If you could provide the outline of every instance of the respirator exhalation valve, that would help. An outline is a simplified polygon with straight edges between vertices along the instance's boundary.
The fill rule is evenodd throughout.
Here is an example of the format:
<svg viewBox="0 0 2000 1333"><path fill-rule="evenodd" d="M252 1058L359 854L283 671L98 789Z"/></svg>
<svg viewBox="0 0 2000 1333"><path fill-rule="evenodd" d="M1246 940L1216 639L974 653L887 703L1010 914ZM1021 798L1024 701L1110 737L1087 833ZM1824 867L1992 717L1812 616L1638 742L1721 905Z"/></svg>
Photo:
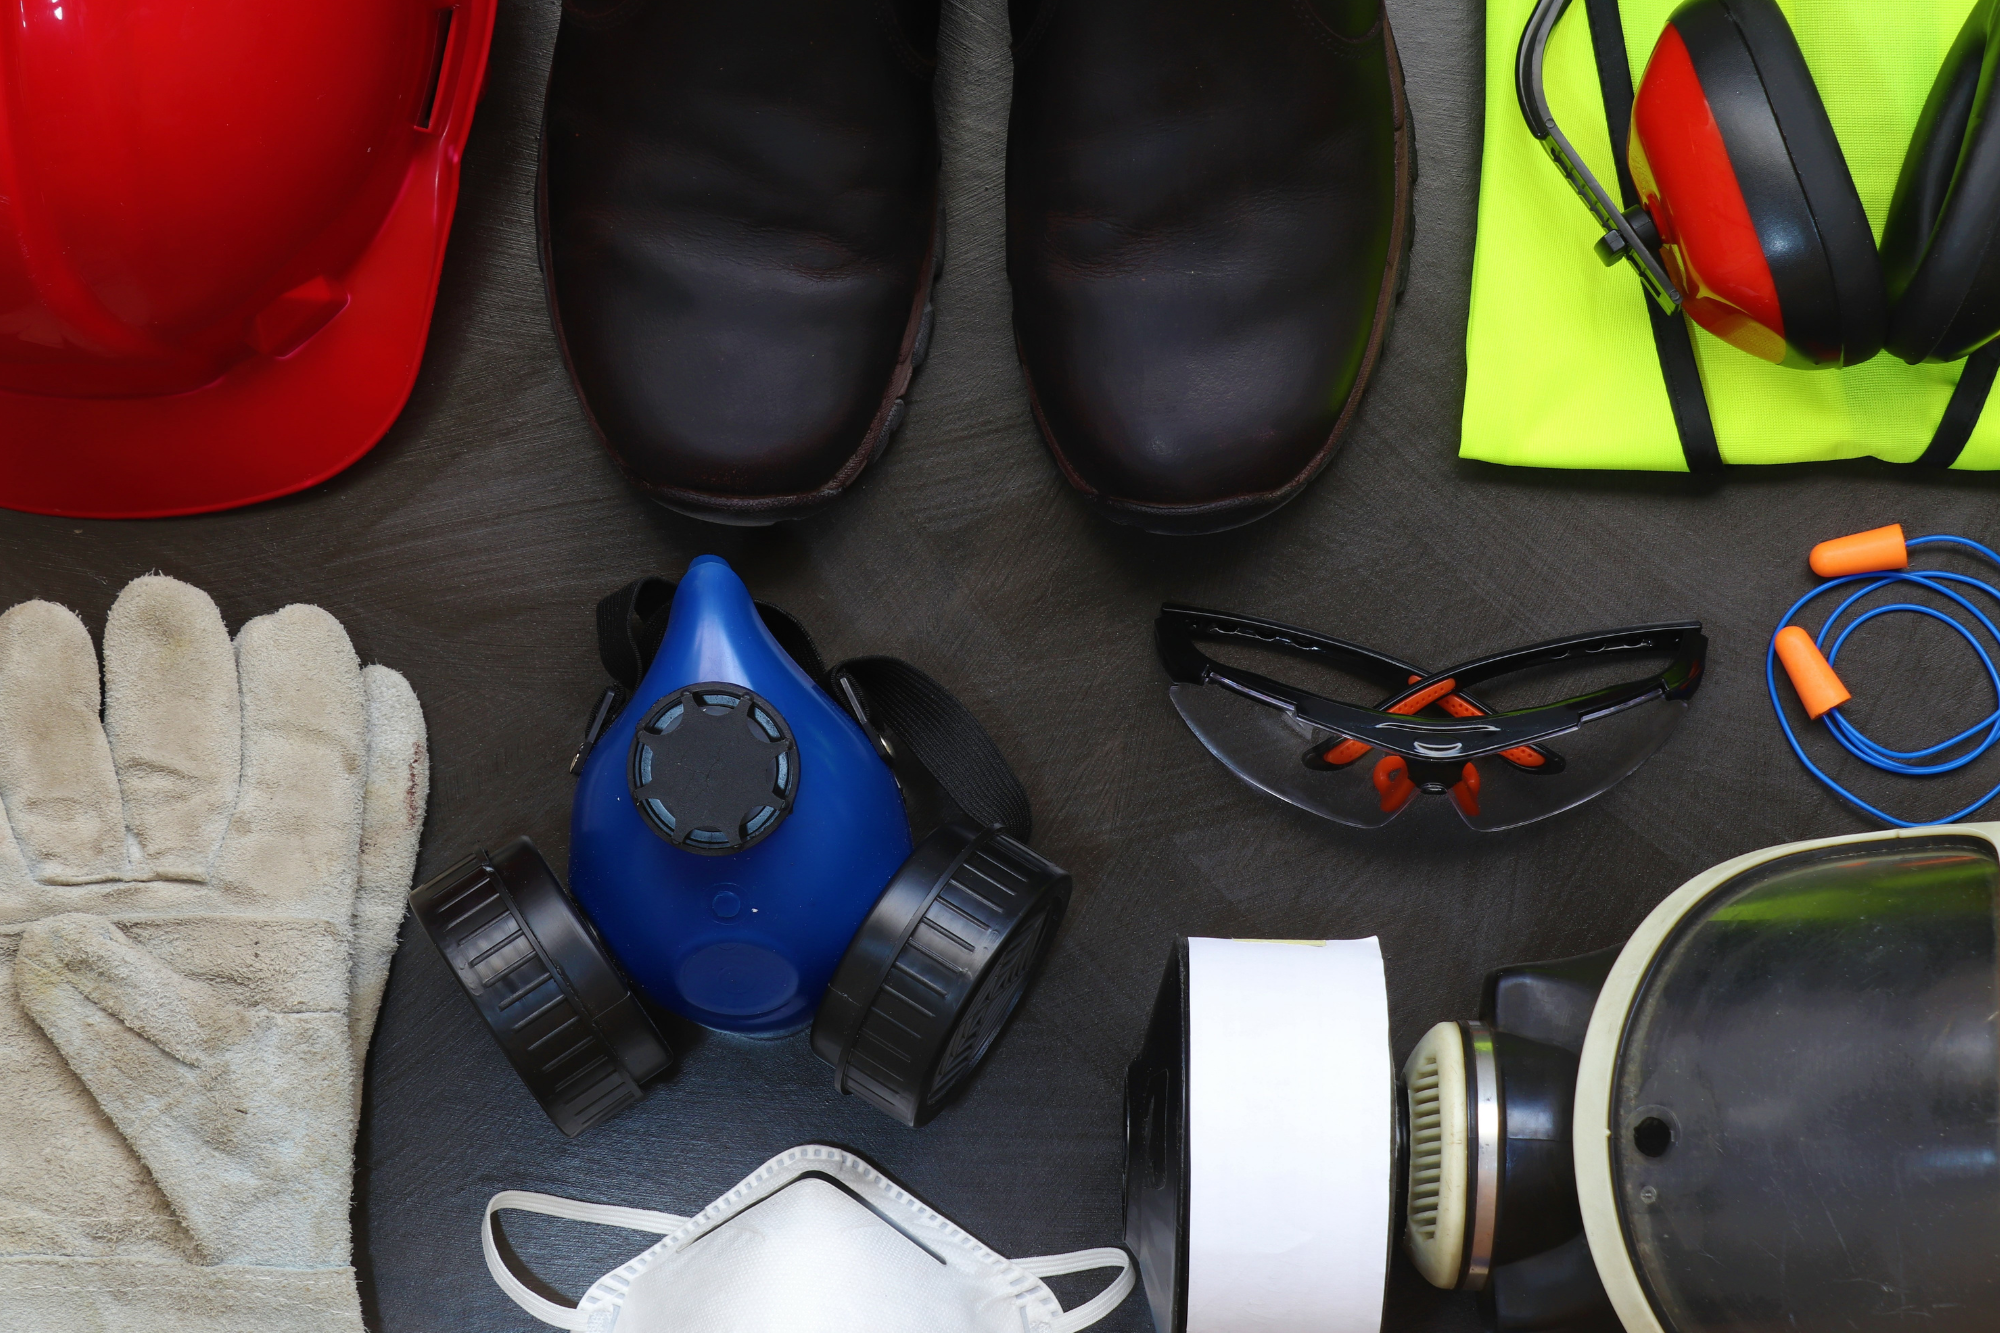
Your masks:
<svg viewBox="0 0 2000 1333"><path fill-rule="evenodd" d="M793 808L800 780L799 753L793 734L778 710L751 690L721 681L690 685L655 702L637 729L631 749L628 775L635 806L650 829L672 845L704 856L743 852L776 830Z"/></svg>

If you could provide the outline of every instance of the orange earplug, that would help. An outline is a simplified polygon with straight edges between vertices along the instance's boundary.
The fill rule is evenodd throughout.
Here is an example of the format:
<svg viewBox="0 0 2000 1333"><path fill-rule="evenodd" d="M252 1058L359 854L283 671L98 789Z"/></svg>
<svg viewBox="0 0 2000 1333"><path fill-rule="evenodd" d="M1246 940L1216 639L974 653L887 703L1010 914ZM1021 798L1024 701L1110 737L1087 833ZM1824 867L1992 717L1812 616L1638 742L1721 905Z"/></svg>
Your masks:
<svg viewBox="0 0 2000 1333"><path fill-rule="evenodd" d="M1821 542L1813 547L1809 557L1810 568L1822 578L1905 569L1908 565L1908 553L1904 533L1900 523Z"/></svg>
<svg viewBox="0 0 2000 1333"><path fill-rule="evenodd" d="M1788 626L1779 631L1775 640L1776 653L1809 717L1815 720L1850 699L1851 695L1807 631L1797 626ZM1900 528L1896 540L1901 545ZM1865 538L1875 534L1859 534Z"/></svg>

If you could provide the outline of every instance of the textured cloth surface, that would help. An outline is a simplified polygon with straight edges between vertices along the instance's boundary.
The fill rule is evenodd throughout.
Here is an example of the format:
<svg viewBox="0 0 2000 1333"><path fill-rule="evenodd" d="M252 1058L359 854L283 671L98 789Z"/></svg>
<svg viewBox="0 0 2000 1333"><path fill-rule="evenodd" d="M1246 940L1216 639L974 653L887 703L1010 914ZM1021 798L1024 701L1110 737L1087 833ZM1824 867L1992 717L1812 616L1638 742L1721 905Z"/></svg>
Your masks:
<svg viewBox="0 0 2000 1333"><path fill-rule="evenodd" d="M359 1075L409 883L428 787L423 717L405 680L385 667L362 668L340 624L318 607L295 605L248 622L233 644L211 598L184 582L148 575L126 587L106 617L101 693L97 651L78 616L47 601L28 601L0 615L0 1123L0 1329L356 1328L360 1324L348 1236Z"/></svg>
<svg viewBox="0 0 2000 1333"><path fill-rule="evenodd" d="M1036 847L1075 875L1073 905L1044 970L963 1098L916 1132L835 1091L804 1037L746 1042L675 1029L683 1064L631 1111L573 1141L548 1124L421 931L404 931L369 1061L355 1261L375 1333L530 1333L538 1327L492 1284L476 1226L490 1195L511 1187L638 1207L713 1199L787 1147L821 1141L854 1149L1000 1253L1037 1254L1106 1245L1122 1235L1123 1087L1174 936L1382 939L1397 1057L1439 1020L1474 1016L1485 969L1616 945L1677 884L1722 859L1786 840L1865 830L1785 752L1763 695L1762 652L1779 613L1815 582L1803 563L1814 541L1882 524L1996 537L1991 477L1919 477L1871 461L1765 469L1716 488L1681 474L1563 472L1481 465L1456 458L1482 128L1484 5L1477 0L1388 0L1409 82L1421 165L1413 278L1347 448L1294 505L1241 531L1203 539L1150 538L1104 524L1064 483L1038 440L1015 359L1002 261L1002 152L1010 74L1003 0L946 4L940 91L950 229L933 356L914 381L908 427L841 502L808 522L760 532L677 519L628 490L590 435L560 365L536 271L530 190L556 5L550 0L504 3L430 345L412 405L375 453L329 484L270 506L186 520L108 525L0 512L0 606L37 596L72 605L95 628L124 581L158 568L213 592L232 626L292 600L324 605L345 624L363 660L394 663L422 697L437 769L419 876L526 833L561 871L568 853L569 761L606 679L597 659L592 605L642 572L678 573L705 550L730 558L756 594L806 621L831 661L871 651L909 659L966 701L1019 773L1034 803ZM1712 639L1708 679L1674 741L1628 781L1577 811L1502 835L1471 834L1449 810L1413 812L1378 833L1341 829L1252 792L1210 759L1173 711L1150 637L1164 599L1267 614L1435 666L1573 631L1697 615ZM1861 722L1890 743L1924 745L1972 723L1994 705L1982 674L1946 630L1903 617L1857 635L1840 661ZM646 1243L639 1234L511 1215L502 1224L569 1300ZM1395 1333L1469 1333L1480 1326L1473 1296L1435 1291L1395 1255L1384 1326ZM1838 757L1832 769L1893 810L1947 807L1950 778L1913 791ZM1137 1295L1097 1326L1101 1333L1151 1333ZM1067 1302L1096 1289L1086 1275L1051 1280Z"/></svg>
<svg viewBox="0 0 2000 1333"><path fill-rule="evenodd" d="M146 1331L217 1333L353 1333L360 1329L352 1268L301 1270L229 1265L207 1266L109 1258L50 1259L9 1260L0 1292L6 1303L0 1327L46 1333L134 1333Z"/></svg>
<svg viewBox="0 0 2000 1333"><path fill-rule="evenodd" d="M1659 372L1643 288L1628 264L1605 269L1592 251L1600 229L1525 127L1512 77L1520 36L1536 0L1490 0L1486 31L1486 132L1467 350L1468 371L1462 451L1469 459L1546 467L1684 470L1685 463ZM1695 349L1724 462L1762 464L1875 456L1895 462L1911 462L1928 446L1959 376L1960 364L1908 366L1887 351L1858 367L1808 372L1771 365L1695 328ZM1941 63L1974 0L1900 0L1891 10L1864 0L1780 0L1815 80L1877 239L1919 114ZM1617 181L1584 4L1577 0L1559 24L1546 57L1546 89L1558 124L1614 197ZM1676 0L1623 0L1620 9L1635 88ZM1986 411L1955 466L1967 470L2000 468L2000 412Z"/></svg>

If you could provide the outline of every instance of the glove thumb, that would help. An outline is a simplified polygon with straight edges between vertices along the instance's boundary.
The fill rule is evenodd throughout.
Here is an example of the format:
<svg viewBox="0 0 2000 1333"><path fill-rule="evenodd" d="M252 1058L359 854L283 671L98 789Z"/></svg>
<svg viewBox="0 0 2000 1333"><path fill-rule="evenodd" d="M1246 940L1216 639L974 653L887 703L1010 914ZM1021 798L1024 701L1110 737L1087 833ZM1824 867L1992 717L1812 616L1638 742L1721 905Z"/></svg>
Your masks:
<svg viewBox="0 0 2000 1333"><path fill-rule="evenodd" d="M86 914L72 913L36 921L24 930L17 967L17 988L22 1004L85 1081L119 1071L125 1077L172 1093L185 1084L189 1068L199 1069L214 1052L242 1039L250 1029L248 1016L138 948L110 920Z"/></svg>
<svg viewBox="0 0 2000 1333"><path fill-rule="evenodd" d="M152 1175L208 1262L310 1267L345 1263L347 1219L341 1115L331 1120L297 1113L325 1094L314 1086L330 1084L346 1096L347 1037L343 1015L276 1015L242 1008L165 964L105 918L68 914L35 922L24 931L16 964L16 988L23 1008L42 1029Z"/></svg>

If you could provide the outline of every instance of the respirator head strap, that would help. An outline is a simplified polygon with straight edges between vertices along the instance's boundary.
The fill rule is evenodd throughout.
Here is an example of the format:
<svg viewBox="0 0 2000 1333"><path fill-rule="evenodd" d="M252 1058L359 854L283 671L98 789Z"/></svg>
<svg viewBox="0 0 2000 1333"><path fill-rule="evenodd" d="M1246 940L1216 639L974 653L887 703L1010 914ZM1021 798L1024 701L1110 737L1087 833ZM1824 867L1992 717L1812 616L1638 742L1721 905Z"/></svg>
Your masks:
<svg viewBox="0 0 2000 1333"><path fill-rule="evenodd" d="M920 765L971 823L999 830L1025 842L1032 834L1032 815L1026 791L987 732L965 706L943 686L910 663L888 656L868 656L845 660L831 671L835 697L850 707L864 710L857 720L878 739L886 731L891 753ZM843 681L859 685L858 692L844 687Z"/></svg>
<svg viewBox="0 0 2000 1333"><path fill-rule="evenodd" d="M600 600L595 610L600 660L608 674L628 691L636 688L663 640L677 582L662 575L647 575L628 583Z"/></svg>

